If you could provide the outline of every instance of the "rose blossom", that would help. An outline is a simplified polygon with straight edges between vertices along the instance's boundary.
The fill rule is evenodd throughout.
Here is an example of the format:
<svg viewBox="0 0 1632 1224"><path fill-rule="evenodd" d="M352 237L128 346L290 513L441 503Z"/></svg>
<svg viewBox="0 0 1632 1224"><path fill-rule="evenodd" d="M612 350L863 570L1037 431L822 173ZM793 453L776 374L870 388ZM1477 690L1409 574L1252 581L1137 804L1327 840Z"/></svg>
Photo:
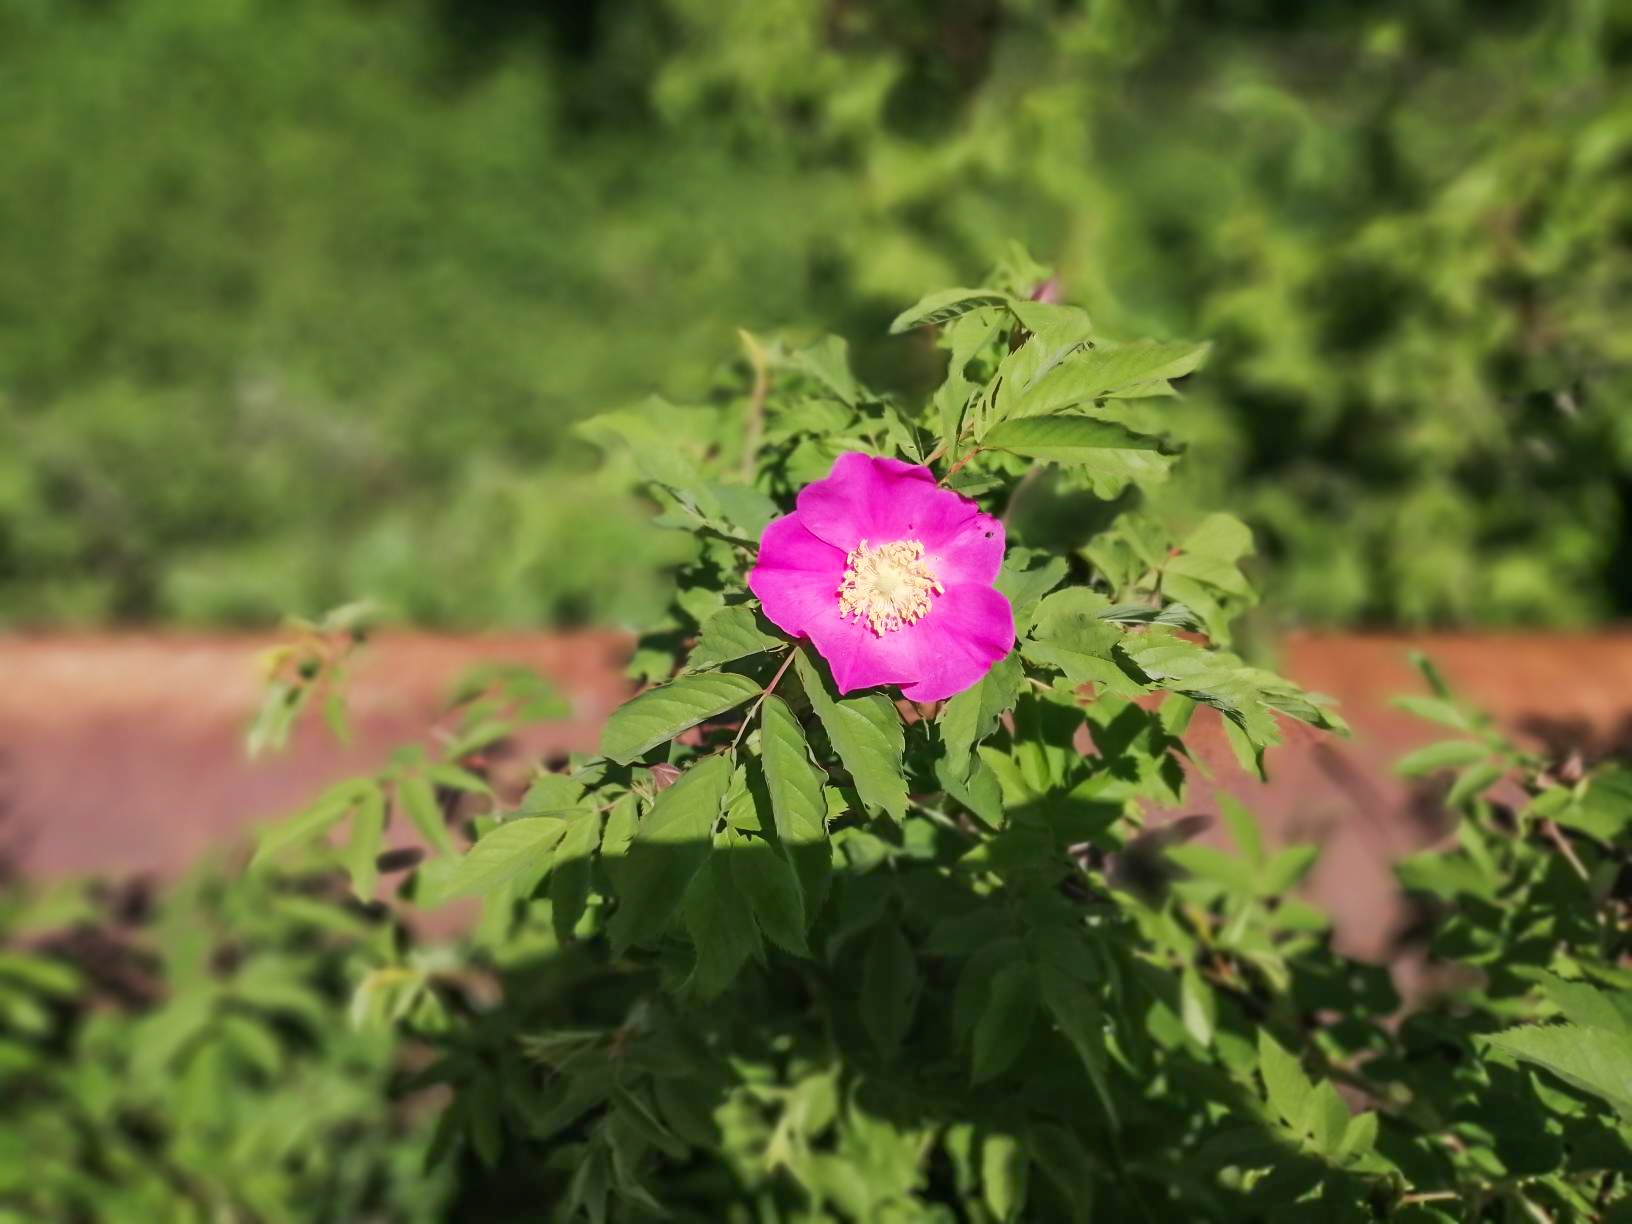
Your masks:
<svg viewBox="0 0 1632 1224"><path fill-rule="evenodd" d="M828 662L841 693L886 684L900 685L904 697L921 702L950 697L979 681L1013 646L1015 635L1011 605L992 585L1001 567L1005 542L1003 525L966 497L937 487L929 468L848 452L838 457L829 476L800 490L796 511L767 525L748 584L771 621L788 634L809 639Z"/></svg>

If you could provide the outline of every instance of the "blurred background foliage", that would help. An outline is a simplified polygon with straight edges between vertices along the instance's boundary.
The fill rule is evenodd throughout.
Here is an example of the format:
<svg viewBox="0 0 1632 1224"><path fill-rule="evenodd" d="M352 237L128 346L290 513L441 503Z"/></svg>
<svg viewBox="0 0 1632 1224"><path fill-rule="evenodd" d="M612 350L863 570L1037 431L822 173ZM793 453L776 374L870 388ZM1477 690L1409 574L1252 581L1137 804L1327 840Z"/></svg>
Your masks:
<svg viewBox="0 0 1632 1224"><path fill-rule="evenodd" d="M1172 409L1173 431L1209 452L1170 496L1174 513L1227 504L1255 522L1271 563L1268 604L1314 624L1577 624L1632 610L1632 444L1625 303L1632 288L1632 8L1615 0L1159 0L574 0L0 0L0 622L256 623L367 595L422 623L462 626L635 618L657 598L656 557L637 509L597 483L570 422L658 387L678 400L719 394L721 369L741 359L734 327L847 333L868 382L905 389L934 383L933 348L883 340L888 318L930 286L978 279L1017 240L1058 270L1065 290L1114 335L1214 338L1211 365Z"/></svg>

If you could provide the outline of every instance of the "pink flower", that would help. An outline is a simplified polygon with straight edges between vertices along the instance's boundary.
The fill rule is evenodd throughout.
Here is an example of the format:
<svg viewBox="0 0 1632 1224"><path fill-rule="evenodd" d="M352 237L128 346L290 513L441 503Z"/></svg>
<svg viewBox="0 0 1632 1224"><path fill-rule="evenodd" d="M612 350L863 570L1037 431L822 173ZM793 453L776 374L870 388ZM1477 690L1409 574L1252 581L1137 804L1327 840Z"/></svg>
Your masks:
<svg viewBox="0 0 1632 1224"><path fill-rule="evenodd" d="M1005 545L1003 525L963 496L937 488L930 470L896 460L846 452L837 459L829 476L800 490L796 512L769 523L762 536L757 563L747 580L769 619L788 634L809 639L828 662L841 693L884 684L899 685L906 698L928 702L952 696L979 681L1013 647L1015 635L1011 605L992 585L1001 567Z"/></svg>

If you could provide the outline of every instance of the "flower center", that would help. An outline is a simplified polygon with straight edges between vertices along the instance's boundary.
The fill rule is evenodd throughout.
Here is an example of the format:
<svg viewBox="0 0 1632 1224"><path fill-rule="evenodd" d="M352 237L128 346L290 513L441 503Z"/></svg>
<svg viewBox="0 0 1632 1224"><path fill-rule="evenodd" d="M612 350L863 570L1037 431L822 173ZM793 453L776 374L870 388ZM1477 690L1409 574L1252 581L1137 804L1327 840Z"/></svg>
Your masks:
<svg viewBox="0 0 1632 1224"><path fill-rule="evenodd" d="M838 592L841 618L852 617L867 624L876 635L900 629L919 620L931 610L930 592L944 593L944 589L923 559L924 545L918 540L904 540L873 547L863 538L849 556Z"/></svg>

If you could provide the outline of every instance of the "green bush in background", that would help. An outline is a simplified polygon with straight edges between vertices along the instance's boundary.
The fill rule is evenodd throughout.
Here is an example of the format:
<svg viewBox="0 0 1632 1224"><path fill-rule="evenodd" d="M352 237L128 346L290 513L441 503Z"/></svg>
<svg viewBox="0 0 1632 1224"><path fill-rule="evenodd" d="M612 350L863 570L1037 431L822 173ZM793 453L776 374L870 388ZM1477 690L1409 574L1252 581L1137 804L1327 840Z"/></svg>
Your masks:
<svg viewBox="0 0 1632 1224"><path fill-rule="evenodd" d="M319 878L242 879L218 862L206 862L162 889L76 885L0 888L0 1222L22 1224L38 1221L315 1222L391 1221L400 1224L445 1219L452 1178L423 1170L439 1102L402 1092L402 1054L366 1014L346 1013L355 989L395 958L392 924L344 905L333 883ZM436 1027L433 999L419 1003L413 1021Z"/></svg>
<svg viewBox="0 0 1632 1224"><path fill-rule="evenodd" d="M417 621L451 625L632 618L662 603L635 509L591 480L568 423L653 389L698 399L738 354L734 329L796 324L867 336L925 284L973 282L1004 255L994 234L1023 240L1118 334L1216 337L1209 375L1172 420L1220 462L1165 496L1190 508L1231 504L1254 522L1273 562L1274 604L1311 623L1577 623L1632 609L1632 413L1626 412L1631 18L1616 4L1453 1L1302 5L1256 0L910 2L631 0L601 5L295 0L0 1L0 620L257 622L370 594ZM863 347L861 372L878 386L932 386L937 358L926 344L919 364Z"/></svg>

